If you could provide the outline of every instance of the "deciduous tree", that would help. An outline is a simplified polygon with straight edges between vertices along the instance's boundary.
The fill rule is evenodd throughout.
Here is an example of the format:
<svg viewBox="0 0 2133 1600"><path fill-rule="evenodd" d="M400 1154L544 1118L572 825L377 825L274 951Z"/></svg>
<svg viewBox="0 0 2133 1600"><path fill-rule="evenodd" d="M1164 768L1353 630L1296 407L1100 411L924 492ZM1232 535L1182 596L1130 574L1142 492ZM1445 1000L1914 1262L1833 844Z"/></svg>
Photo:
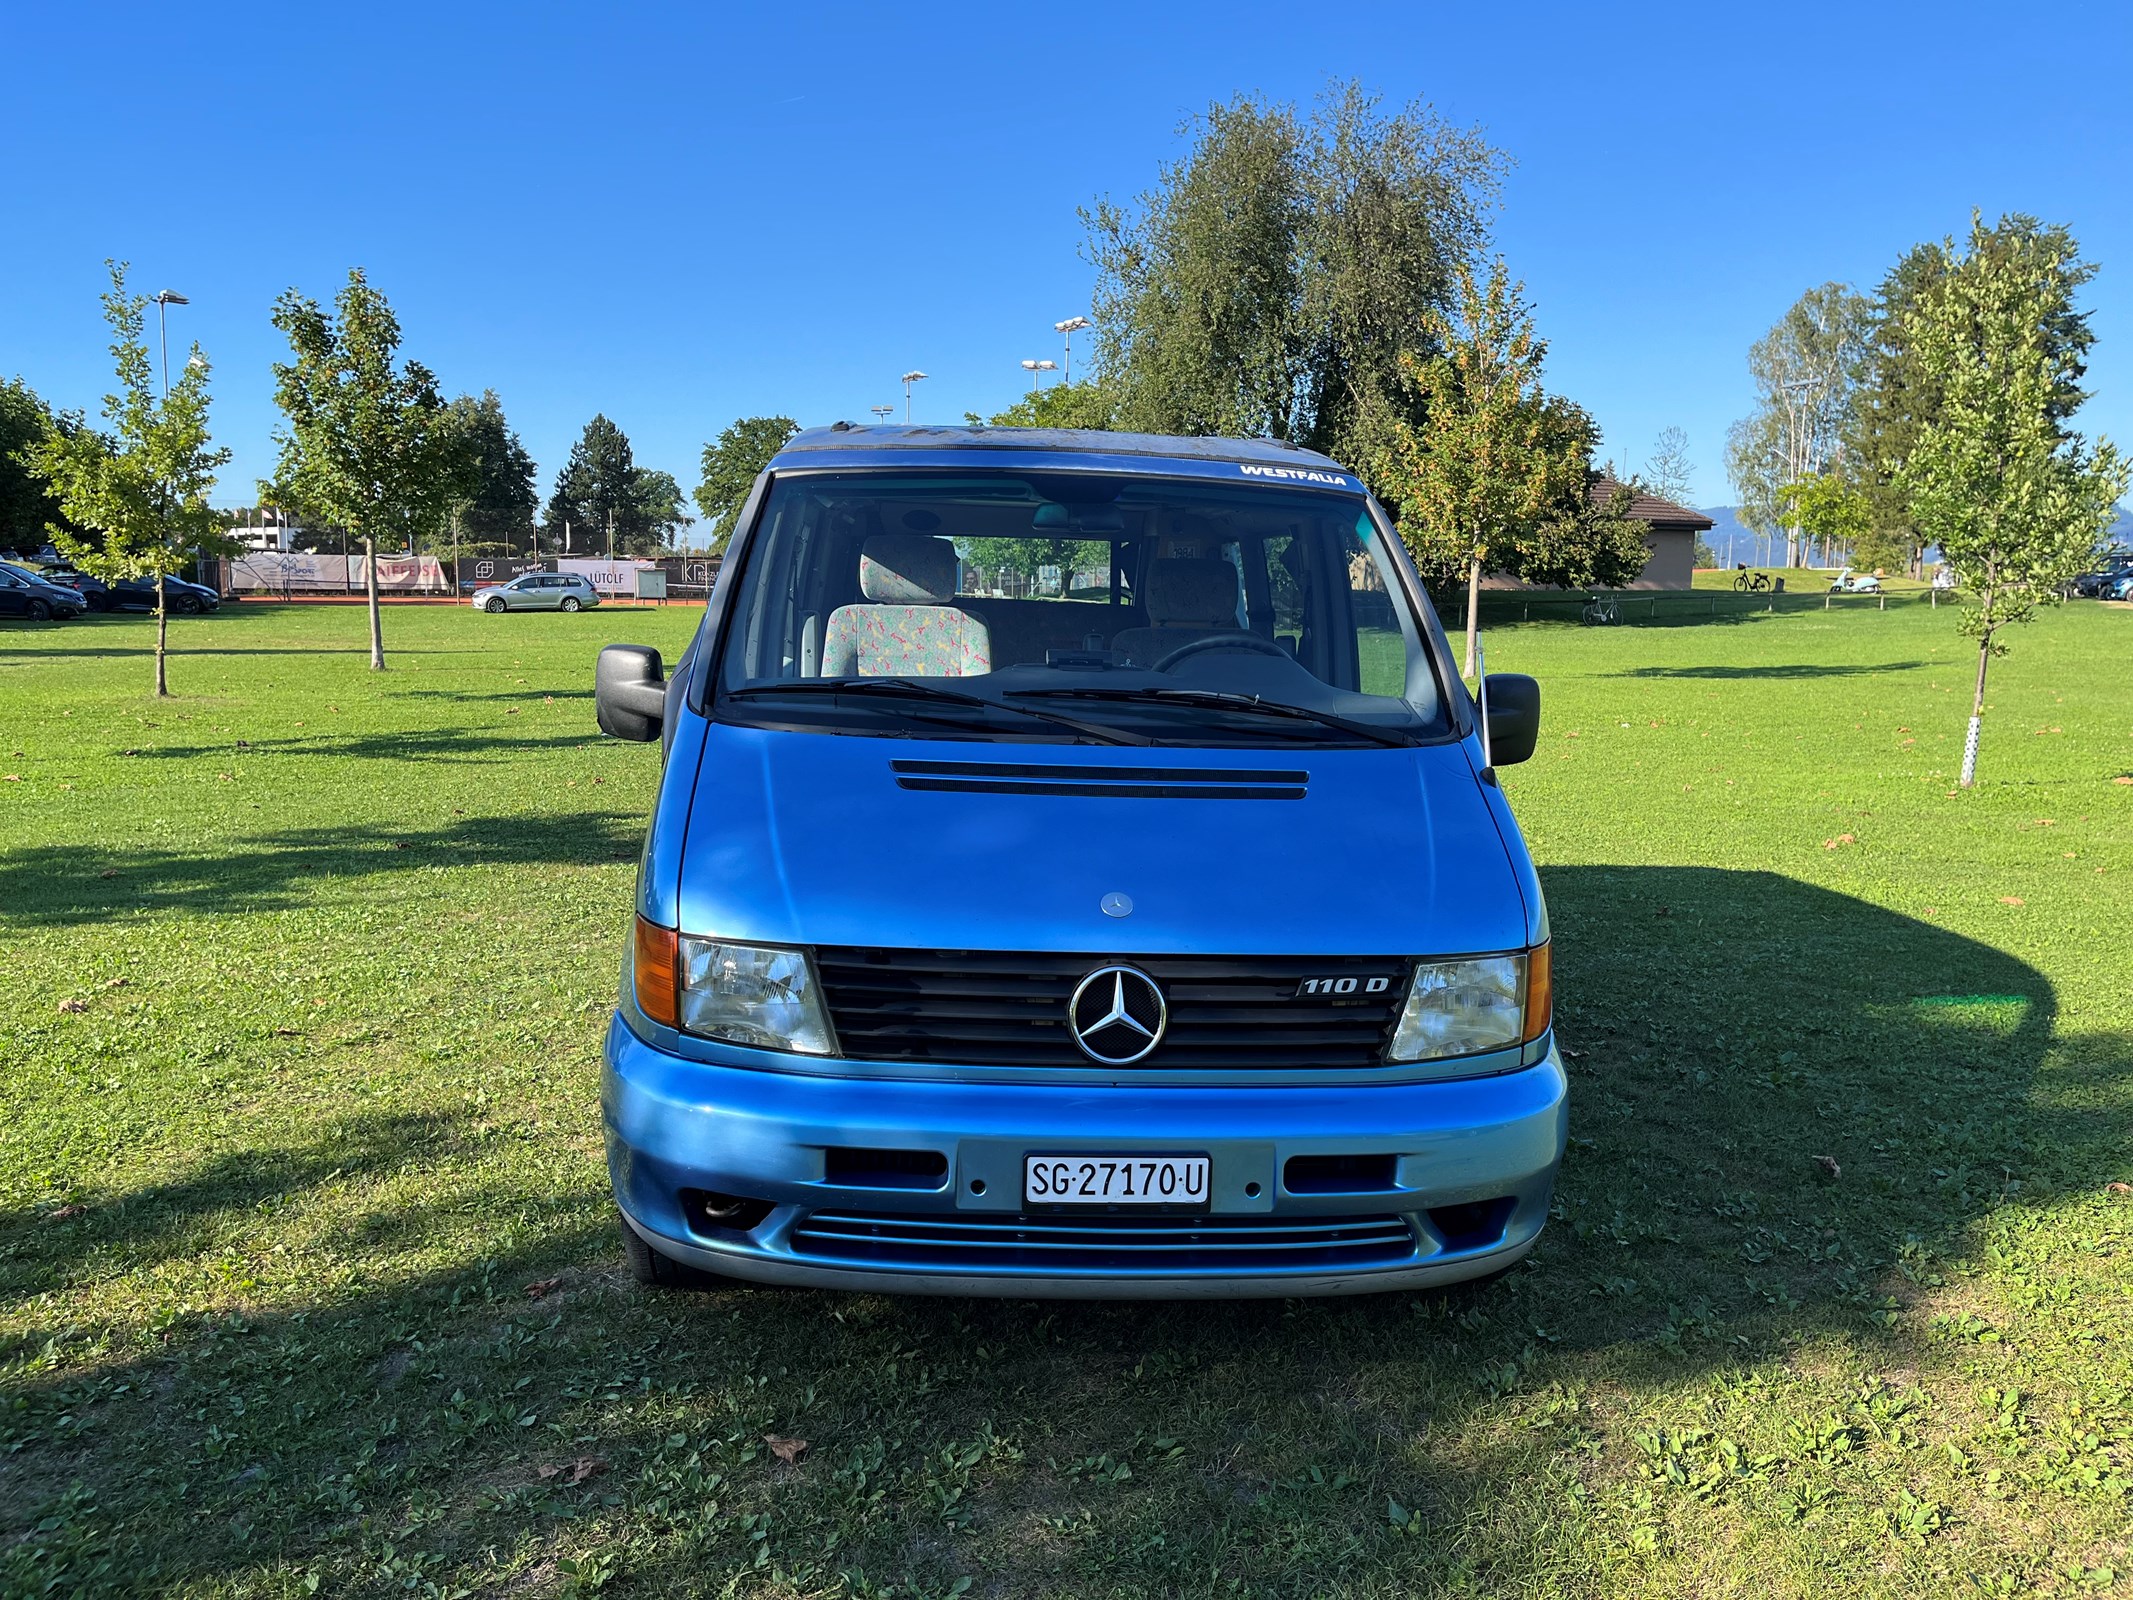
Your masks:
<svg viewBox="0 0 2133 1600"><path fill-rule="evenodd" d="M65 524L65 515L50 482L31 463L31 453L57 431L70 431L80 425L77 417L55 414L29 386L18 378L0 383L0 550L33 554L51 538L50 527Z"/></svg>
<svg viewBox="0 0 2133 1600"><path fill-rule="evenodd" d="M54 543L84 570L109 582L154 575L157 595L153 693L167 696L167 576L171 569L199 556L225 554L231 547L207 496L230 451L211 445L208 425L210 365L196 343L169 392L159 395L143 333L145 297L125 292L126 264L109 262L112 287L102 296L106 319L112 328L117 387L103 398L108 434L84 427L54 428L29 453L30 466L49 483L73 529L53 527Z"/></svg>
<svg viewBox="0 0 2133 1600"><path fill-rule="evenodd" d="M1182 129L1192 143L1184 158L1161 169L1156 187L1128 208L1104 201L1084 211L1087 254L1097 269L1097 378L1111 402L1111 426L1160 432L1274 437L1359 463L1378 448L1377 427L1394 416L1419 424L1416 393L1400 379L1400 353L1431 358L1423 316L1448 304L1456 268L1482 244L1504 161L1475 131L1453 127L1424 104L1385 114L1375 99L1352 82L1332 87L1311 114L1245 97L1212 108Z"/></svg>
<svg viewBox="0 0 2133 1600"><path fill-rule="evenodd" d="M706 526L709 548L721 549L730 537L753 483L780 449L800 430L797 421L783 416L752 416L737 419L704 447L701 460L701 480L693 495Z"/></svg>
<svg viewBox="0 0 2133 1600"><path fill-rule="evenodd" d="M353 268L330 313L292 287L277 300L272 320L290 341L294 361L275 364L276 400L284 415L276 479L261 490L272 503L305 508L348 530L363 546L372 670L385 670L377 560L382 541L411 550L418 530L440 524L446 509L464 488L465 454L430 371L417 361L399 361L400 325L384 295L368 284L362 268Z"/></svg>
<svg viewBox="0 0 2133 1600"><path fill-rule="evenodd" d="M1948 269L1908 315L1910 338L1919 373L1938 403L1921 425L1896 482L1925 537L1938 542L1967 599L1961 626L1980 644L1961 778L1964 788L1973 785L1989 662L2007 649L1999 634L2053 601L2089 560L2129 483L2129 464L2107 440L2092 447L2067 425L2085 346L2053 335L2053 319L2071 305L2072 275L2082 270L2068 240L2037 233L2013 240L1995 237L1976 217L1964 251L1947 242Z"/></svg>
<svg viewBox="0 0 2133 1600"><path fill-rule="evenodd" d="M1404 373L1414 400L1375 419L1380 442L1368 470L1383 496L1398 505L1401 536L1427 578L1464 580L1467 592L1466 672L1476 671L1479 587L1484 571L1516 568L1547 520L1576 517L1585 495L1591 424L1578 408L1543 394L1539 380L1546 347L1535 331L1521 291L1499 258L1482 286L1466 262L1456 269L1456 316L1430 308L1423 314L1422 340L1441 354L1403 356Z"/></svg>
<svg viewBox="0 0 2133 1600"><path fill-rule="evenodd" d="M1680 426L1669 426L1661 432L1640 476L1651 493L1676 505L1689 507L1694 469L1688 453L1688 435Z"/></svg>
<svg viewBox="0 0 2133 1600"><path fill-rule="evenodd" d="M1927 241L1907 250L1877 287L1855 393L1844 431L1846 472L1866 496L1871 524L1860 545L1882 563L1915 569L1922 545L1911 510L1897 483L1923 428L1937 413L1942 399L1916 354L1910 320L1918 305L1941 286L1954 259L1945 241ZM2056 283L2059 297L2040 325L2043 342L2061 368L2049 409L2058 421L2071 416L2087 396L2079 385L2094 336L2085 313L2074 306L2074 294L2096 274L2094 264L2083 261L2068 228L2018 213L2005 215L1982 236L1987 256L2038 245L2065 263Z"/></svg>
<svg viewBox="0 0 2133 1600"><path fill-rule="evenodd" d="M1798 566L1805 559L1798 526L1784 523L1783 487L1825 470L1838 456L1866 331L1869 302L1845 285L1832 282L1807 291L1749 351L1749 368L1757 389L1756 411L1734 424L1728 435L1727 469L1740 501L1740 520L1760 532L1787 526L1787 565Z"/></svg>

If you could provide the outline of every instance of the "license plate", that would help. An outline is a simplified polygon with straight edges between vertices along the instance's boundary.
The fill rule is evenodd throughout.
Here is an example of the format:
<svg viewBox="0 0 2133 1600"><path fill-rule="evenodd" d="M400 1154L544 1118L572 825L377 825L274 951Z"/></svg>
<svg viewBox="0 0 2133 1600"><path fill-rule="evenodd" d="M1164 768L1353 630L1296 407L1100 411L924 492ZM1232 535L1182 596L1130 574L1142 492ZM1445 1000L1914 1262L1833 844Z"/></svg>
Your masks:
<svg viewBox="0 0 2133 1600"><path fill-rule="evenodd" d="M1205 1209L1209 1204L1210 1158L1206 1156L1147 1156L1078 1154L1025 1156L1025 1203L1037 1206L1142 1206Z"/></svg>

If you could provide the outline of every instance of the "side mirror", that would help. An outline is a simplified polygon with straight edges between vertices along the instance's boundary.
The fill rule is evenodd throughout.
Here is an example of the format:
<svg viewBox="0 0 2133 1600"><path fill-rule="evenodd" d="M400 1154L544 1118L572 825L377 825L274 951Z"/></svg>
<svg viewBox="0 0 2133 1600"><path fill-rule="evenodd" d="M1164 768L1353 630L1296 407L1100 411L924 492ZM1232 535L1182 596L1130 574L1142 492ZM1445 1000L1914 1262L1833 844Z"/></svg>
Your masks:
<svg viewBox="0 0 2133 1600"><path fill-rule="evenodd" d="M604 734L622 739L646 743L660 737L664 718L667 687L661 655L655 648L614 644L601 650L596 667L595 700L598 725Z"/></svg>
<svg viewBox="0 0 2133 1600"><path fill-rule="evenodd" d="M1535 753L1540 727L1540 687L1535 679L1524 674L1498 673L1487 675L1483 686L1491 764L1499 767L1527 761Z"/></svg>

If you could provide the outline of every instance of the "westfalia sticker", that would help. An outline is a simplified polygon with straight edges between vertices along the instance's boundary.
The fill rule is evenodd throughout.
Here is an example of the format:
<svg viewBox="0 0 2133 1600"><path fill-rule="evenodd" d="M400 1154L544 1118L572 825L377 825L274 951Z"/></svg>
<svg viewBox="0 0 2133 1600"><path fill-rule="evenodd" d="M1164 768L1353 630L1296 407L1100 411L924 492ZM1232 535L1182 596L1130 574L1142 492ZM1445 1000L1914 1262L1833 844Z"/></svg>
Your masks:
<svg viewBox="0 0 2133 1600"><path fill-rule="evenodd" d="M1239 464L1239 470L1243 475L1348 488L1355 487L1349 479L1340 474L1308 469L1252 464Z"/></svg>

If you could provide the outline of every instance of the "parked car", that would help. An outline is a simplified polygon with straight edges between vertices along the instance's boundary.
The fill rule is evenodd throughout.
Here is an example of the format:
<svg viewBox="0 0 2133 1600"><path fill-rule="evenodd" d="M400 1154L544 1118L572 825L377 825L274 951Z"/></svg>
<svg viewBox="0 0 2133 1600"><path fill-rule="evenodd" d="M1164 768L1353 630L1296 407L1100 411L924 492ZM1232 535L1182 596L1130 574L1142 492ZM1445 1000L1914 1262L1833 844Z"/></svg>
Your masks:
<svg viewBox="0 0 2133 1600"><path fill-rule="evenodd" d="M2102 597L2122 601L2133 600L2133 569L2130 569L2105 590Z"/></svg>
<svg viewBox="0 0 2133 1600"><path fill-rule="evenodd" d="M507 583L479 588L471 595L469 603L479 610L495 613L511 610L547 609L573 612L598 605L601 598L588 579L579 574L533 572L523 574Z"/></svg>
<svg viewBox="0 0 2133 1600"><path fill-rule="evenodd" d="M13 563L0 562L0 616L22 617L31 620L70 620L81 615L86 607L83 598L77 591L45 579L41 574Z"/></svg>
<svg viewBox="0 0 2133 1600"><path fill-rule="evenodd" d="M1857 572L1845 567L1832 581L1829 587L1831 593L1868 594L1877 594L1881 592L1881 582L1874 574Z"/></svg>
<svg viewBox="0 0 2133 1600"><path fill-rule="evenodd" d="M223 597L213 588L167 574L164 578L165 601L171 614L198 614L219 609ZM154 611L157 603L155 576L151 575L120 580L110 585L105 609Z"/></svg>
<svg viewBox="0 0 2133 1600"><path fill-rule="evenodd" d="M1566 1134L1566 1078L1552 1033L1552 945L1540 883L1494 770L1531 757L1541 722L1534 679L1491 673L1473 699L1394 526L1357 477L1326 457L1266 441L843 425L798 434L769 465L699 629L669 679L657 650L616 644L600 653L594 699L605 733L666 745L620 997L606 1039L601 1107L628 1262L641 1282L681 1285L708 1272L773 1283L940 1294L1133 1297L1338 1295L1486 1278L1527 1256L1544 1224ZM1105 577L1054 597L997 598L961 567L954 538L1029 540L1041 559Z"/></svg>
<svg viewBox="0 0 2133 1600"><path fill-rule="evenodd" d="M2073 585L2074 596L2084 598L2115 598L2116 592L2128 577L2133 577L2133 560L2108 562L2076 578Z"/></svg>

